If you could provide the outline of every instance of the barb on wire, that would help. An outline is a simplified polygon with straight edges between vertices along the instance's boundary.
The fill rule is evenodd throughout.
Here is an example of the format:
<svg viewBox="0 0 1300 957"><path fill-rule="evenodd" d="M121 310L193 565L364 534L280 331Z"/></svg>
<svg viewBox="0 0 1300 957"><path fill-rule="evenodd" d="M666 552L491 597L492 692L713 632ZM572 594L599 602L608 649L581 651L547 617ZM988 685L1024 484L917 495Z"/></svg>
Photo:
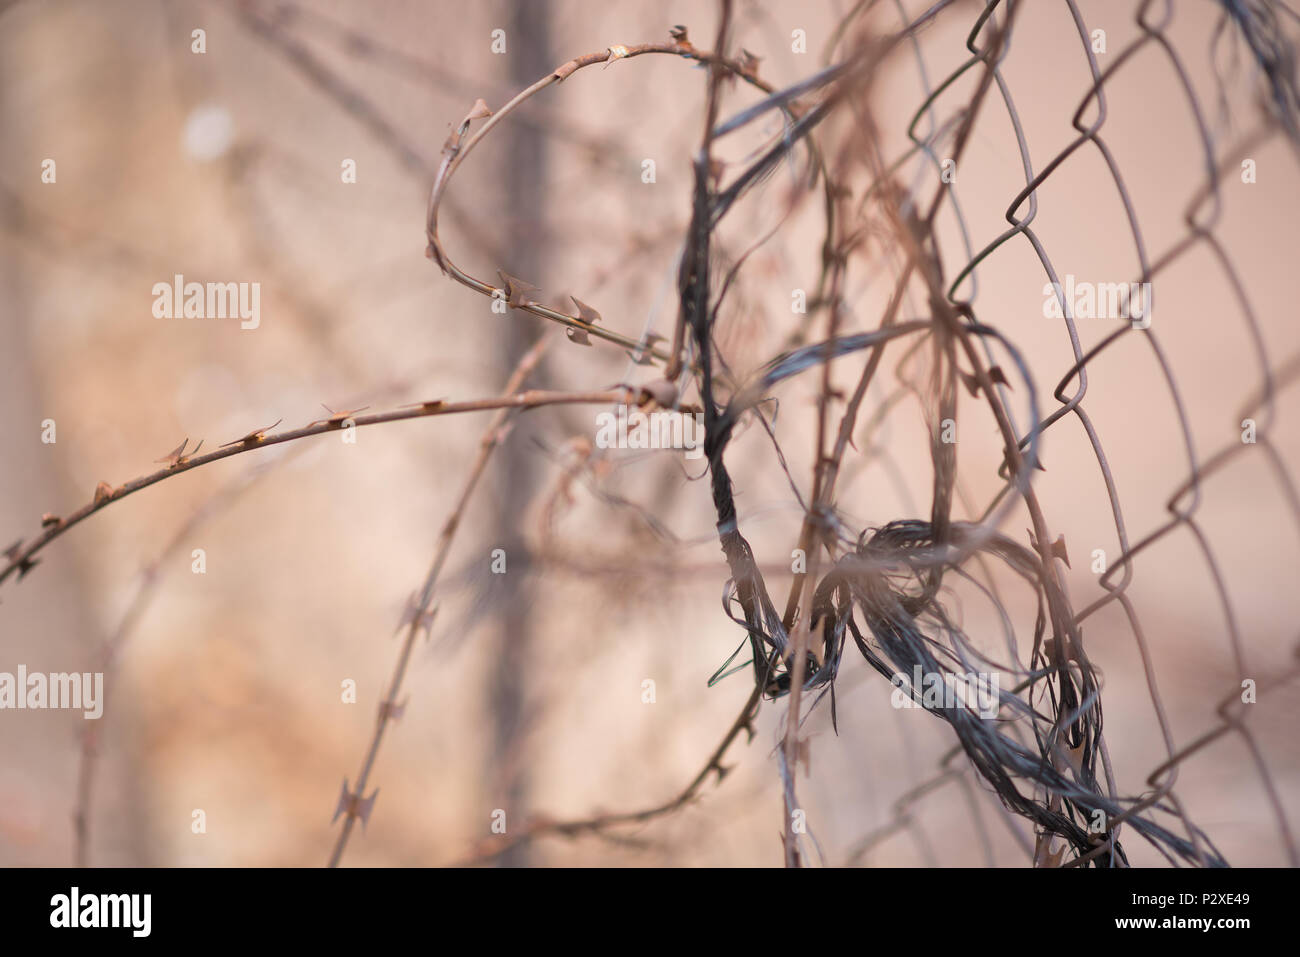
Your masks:
<svg viewBox="0 0 1300 957"><path fill-rule="evenodd" d="M361 819L364 826L369 817L377 790L368 798L360 798L365 791L387 727L402 714L405 706L397 704L407 669L418 635L427 633L437 609L431 608L437 583L466 510L493 452L506 438L508 422L519 406L503 406L494 415L481 441L478 455L469 472L456 505L441 529L433 559L417 597L413 595L403 619L406 634L378 713L375 727L358 775L355 790L350 792L346 778L335 818L344 817L343 824L328 863L330 867L338 866L346 849L356 820ZM541 359L549 341L544 335L522 358L503 390L503 399L514 398Z"/></svg>

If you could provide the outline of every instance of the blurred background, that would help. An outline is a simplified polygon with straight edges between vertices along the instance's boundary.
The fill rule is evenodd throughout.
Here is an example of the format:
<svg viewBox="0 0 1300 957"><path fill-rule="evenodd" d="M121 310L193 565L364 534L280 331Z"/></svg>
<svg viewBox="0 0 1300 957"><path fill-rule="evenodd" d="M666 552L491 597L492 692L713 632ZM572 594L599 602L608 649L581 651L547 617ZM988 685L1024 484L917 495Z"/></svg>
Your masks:
<svg viewBox="0 0 1300 957"><path fill-rule="evenodd" d="M616 45L666 40L677 23L705 50L717 31L716 5L684 2L204 2L17 0L0 8L0 540L38 535L41 514L75 511L103 480L115 486L147 472L185 437L211 448L281 419L292 429L337 409L495 396L538 335L554 338L530 385L588 391L657 377L606 342L583 349L533 315L493 313L489 300L449 280L424 255L426 202L444 140L479 96L493 109L567 59ZM74 815L89 812L83 860L94 865L323 865L340 826L331 822L343 778L355 782L402 639L394 633L426 570L491 416L487 412L393 423L251 451L175 477L114 504L52 543L27 578L0 584L0 671L108 671L89 789L79 712L0 712L0 863L61 866L79 860ZM720 605L727 578L702 463L670 451L590 450L600 408L543 408L520 416L465 514L438 590L439 613L406 673L404 716L388 730L369 782L379 797L343 861L362 866L465 862L491 847L493 811L506 810L507 834L531 821L646 808L674 798L705 764L750 692L750 671L707 685L745 636ZM1202 460L1240 440L1242 410L1265 382L1259 347L1276 373L1300 348L1291 287L1298 231L1297 152L1282 131L1253 137L1267 118L1258 70L1217 3L1185 3L1106 85L1105 153L1087 144L1042 184L1034 228L1058 270L1088 281L1133 281L1142 266L1107 159L1121 172L1150 261L1188 238L1187 207L1207 179L1198 111L1226 168L1215 235L1233 270L1204 243L1171 260L1155 281L1160 352L1128 335L1089 366L1088 413L1114 476L1130 543L1163 526L1167 503L1189 476L1188 438ZM493 283L498 269L536 284L556 309L578 296L624 336L672 335L677 273L705 107L706 71L677 56L646 56L582 70L515 111L456 174L443 207L441 239L460 267ZM1237 456L1203 484L1196 524L1160 538L1134 560L1130 599L1151 655L1149 681L1128 616L1112 602L1084 622L1089 652L1103 676L1107 742L1120 793L1138 796L1169 753L1152 698L1158 695L1176 749L1221 725L1214 709L1246 679L1275 681L1295 664L1300 536L1286 478L1300 462L1295 393L1279 378L1268 445ZM1034 837L967 771L941 775L953 734L927 713L890 707L889 685L849 649L837 688L838 734L825 701L807 721L811 759L797 786L818 849L830 865L1025 866ZM752 743L741 737L696 802L644 825L518 844L494 863L552 865L779 865L783 809L774 756L781 703L761 709ZM817 288L825 225L820 196L793 162L726 221L718 240L730 263L756 243L719 320L718 349L738 374L825 330L823 321L791 312L793 291ZM1296 685L1279 683L1247 710L1251 740L1230 732L1181 762L1175 794L1232 865L1284 865L1300 802ZM762 428L746 427L727 453L745 533L783 599L809 481L819 372L780 386L776 429L790 478ZM1093 82L1070 5L1036 2L1022 7L1001 72L1036 173L1078 137L1071 120ZM915 400L889 405L900 348L870 393L836 504L859 529L930 512L929 434ZM1122 550L1087 432L1069 417L1045 435L1037 486L1050 525L1069 545L1068 586L1077 611L1104 596L1093 555ZM851 11L853 29L891 33L930 4L737 2L730 52L751 51L763 79L780 89L815 73ZM1025 180L1014 124L999 91L985 102L960 163L937 233L952 277L996 236ZM1021 237L980 264L978 307L1025 355L1042 409L1075 360L1061 321L1043 318L1043 267ZM908 125L930 91L963 64L982 2L951 3L881 67L869 99L882 156L905 156ZM260 323L155 318L152 286L179 273L188 281L260 283ZM960 443L963 516L977 518L1000 488L995 423L971 403ZM876 327L897 263L880 247L851 271L845 293L851 332ZM1144 34L1132 1L1078 3L1101 69ZM736 165L781 130L775 116L718 147ZM923 155L898 167L897 182L928 202L939 179ZM997 609L974 600L959 609L967 632L998 637ZM981 71L970 70L937 105L939 123L969 99ZM758 90L726 84L721 117L759 101ZM823 132L828 157L854 148L850 132L831 122ZM1019 627L1032 631L1032 596L1003 596ZM1114 327L1080 318L1081 349L1098 344ZM1130 860L1155 865L1163 859L1130 835ZM861 356L836 367L841 389L857 382ZM1026 544L1024 512L1012 511L1002 530ZM489 571L496 548L509 557L505 576ZM1022 425L1029 389L1014 382Z"/></svg>

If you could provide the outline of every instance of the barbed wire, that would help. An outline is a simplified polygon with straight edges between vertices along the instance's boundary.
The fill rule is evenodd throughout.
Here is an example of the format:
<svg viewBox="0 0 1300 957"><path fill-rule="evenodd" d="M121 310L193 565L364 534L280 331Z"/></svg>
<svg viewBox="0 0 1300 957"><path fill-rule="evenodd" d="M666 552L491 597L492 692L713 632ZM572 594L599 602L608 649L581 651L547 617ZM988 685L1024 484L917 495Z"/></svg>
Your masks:
<svg viewBox="0 0 1300 957"><path fill-rule="evenodd" d="M1026 4L1009 0L934 3L911 16L901 2L859 1L833 29L820 67L782 88L760 75L758 56L732 49L736 11L723 0L713 52L696 49L681 26L669 38L574 57L494 109L480 98L453 128L436 166L378 103L327 65L292 28L302 22L341 38L346 52L404 75L437 79L469 97L470 82L296 5L239 4L232 14L389 150L407 175L428 177L427 255L446 277L505 306L512 321L543 320L565 326L570 343L620 346L634 363L663 365L662 380L600 389L519 391L533 355L498 399L434 400L383 412L341 411L297 429L258 428L202 456L185 441L153 471L117 487L102 482L91 501L66 516L44 515L35 538L13 544L0 562L0 585L30 573L44 547L112 502L195 467L248 451L354 426L493 409L497 413L405 625L407 632L354 793L344 781L344 824L330 862L339 862L356 819L369 816L366 785L431 602L459 516L511 414L543 406L638 403L702 413L714 536L728 563L722 610L745 634L754 686L738 714L688 783L642 809L569 818L542 815L474 847L465 862L484 861L540 837L594 835L625 842L624 830L679 812L728 774L727 754L743 733L752 741L761 705L780 702L775 762L781 787L784 862L794 867L829 855L813 829L803 827L796 769L810 765L806 718L825 702L834 728L857 719L835 696L848 641L872 669L865 693L896 695L944 722L956 737L932 775L906 788L887 821L833 854L855 864L903 829L928 846L916 808L954 783L969 804L986 862L993 844L977 809L977 787L997 798L1020 848L1036 866L1127 866L1124 838L1140 837L1172 865L1222 866L1229 862L1177 791L1179 770L1216 742L1235 737L1246 751L1288 862L1300 866L1283 790L1249 721L1250 702L1288 689L1300 673L1300 634L1287 661L1253 652L1227 570L1204 519L1209 480L1246 455L1260 458L1280 488L1292 534L1300 541L1300 492L1278 434L1294 411L1282 394L1300 375L1300 354L1275 358L1231 244L1219 235L1229 203L1225 187L1243 163L1275 141L1300 160L1300 94L1293 46L1298 17L1279 0L1217 0L1218 18L1206 39L1220 121L1212 121L1178 27L1186 7L1146 0L1133 5L1134 39L1100 58L1095 31L1074 0L1062 0L1088 78L1071 107L1069 142L1048 156L1036 155L1007 69ZM692 158L692 184L677 274L678 313L670 335L624 333L583 300L555 309L527 279L499 272L499 284L473 276L452 261L437 228L444 209L480 252L500 248L478 219L446 201L449 182L483 137L505 122L529 122L596 152L619 146L552 112L529 118L515 108L587 67L664 54L704 68L705 129ZM1179 533L1189 537L1221 616L1232 683L1213 705L1210 727L1189 738L1176 728L1162 694L1150 632L1138 610L1142 558ZM1237 412L1243 433L1199 451L1187 397L1198 383L1177 369L1161 324L1149 321L1156 294L1174 283L1173 266L1202 254L1235 304L1234 327L1249 347L1253 393ZM1090 370L1136 339L1159 371L1156 390L1172 406L1181 459L1158 522L1131 513L1092 411ZM1140 59L1160 62L1180 98L1156 104L1189 119L1201 178L1186 202L1177 236L1156 249L1140 216L1132 172L1113 147L1112 90ZM1060 214L1045 188L1085 161L1099 163L1124 219L1110 239L1131 249L1129 281L1114 283L1114 326L1088 347L1067 289L1067 256L1049 253L1047 224ZM820 272L806 311L778 353L748 369L719 336L742 292L752 254L805 208L825 215ZM1074 425L1090 450L1120 554L1097 577L1102 593L1076 608L1063 567L1071 560L1054 508L1039 495L1043 440ZM1163 756L1137 788L1113 769L1102 705L1114 701L1084 638L1084 624L1107 610L1124 623L1139 661ZM753 517L737 505L734 485L756 467L733 450L740 430L757 423L802 519L794 550L807 563L787 571L748 540ZM1041 270L1068 358L1063 367L1024 347L1022 330L991 307L978 273L1026 249ZM965 209L953 170L972 143L1004 122L1011 130L1018 181L995 231ZM851 478L893 454L885 428L919 409L931 471L928 484L894 468L893 478L915 510L891 515L849 496ZM590 443L570 458L544 518L578 478L588 479L595 500L633 512L664 540L641 571L671 574L682 542L648 507L604 489ZM733 255L721 226L768 189L782 166L794 175L777 224ZM952 427L977 414L993 424L1002 447L996 461L959 460ZM1259 113L1237 137L1223 131L1238 119L1226 90L1243 51L1256 79ZM810 373L817 378L815 421L790 428L773 411L782 391ZM965 49L955 67L932 83L925 60L959 23ZM547 541L539 566L570 564L588 574L627 572ZM989 695L929 698L930 677L951 690L971 674L1005 676ZM902 70L920 78L920 104L882 100L882 84ZM962 622L962 596L980 599L1000 629L979 633ZM791 467L783 443L811 440L812 473L805 482ZM741 162L720 163L718 144L746 134L761 141ZM734 111L727 96L738 82L759 99ZM862 285L883 293L884 305L868 319ZM80 816L88 815L92 759L85 757ZM973 496L993 474L1000 484L987 502ZM59 248L57 231L35 228L45 247ZM1031 526L1023 538L1007 529L1022 514ZM836 378L847 366L857 381L846 391ZM1036 383L1050 383L1053 403L1040 402ZM770 583L790 578L783 605ZM910 146L888 156L885 144L905 139Z"/></svg>

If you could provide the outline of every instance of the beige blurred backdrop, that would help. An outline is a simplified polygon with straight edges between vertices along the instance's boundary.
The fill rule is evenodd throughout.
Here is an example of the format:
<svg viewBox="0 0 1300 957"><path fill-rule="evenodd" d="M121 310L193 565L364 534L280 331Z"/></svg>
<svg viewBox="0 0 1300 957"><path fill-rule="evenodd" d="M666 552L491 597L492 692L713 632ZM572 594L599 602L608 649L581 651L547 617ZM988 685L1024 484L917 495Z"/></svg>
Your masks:
<svg viewBox="0 0 1300 957"><path fill-rule="evenodd" d="M188 437L211 448L278 419L293 428L335 409L499 394L521 342L543 331L535 316L492 314L488 300L445 278L423 254L426 198L444 138L478 96L493 107L570 56L666 37L675 23L710 48L718 14L710 3L190 2L31 2L0 8L0 544L37 534L41 512L68 513L88 501L100 480L119 486ZM267 464L236 496L221 500L157 569L158 585L112 665L91 816L92 865L317 865L327 860L341 781L354 782L400 642L393 632L424 571L489 420L487 413L394 423L252 452L181 475L116 503L52 544L25 581L0 585L0 671L91 670L102 642L117 631L146 570L197 511ZM577 407L522 416L466 515L441 588L439 616L406 675L406 714L389 730L370 782L380 795L344 859L354 865L432 865L460 860L488 837L495 808L510 822L637 809L671 798L697 773L748 695L749 672L706 685L744 636L720 607L726 575L701 462L621 450L556 500L573 440L594 435L596 409ZM536 283L555 306L577 295L626 336L672 330L676 270L704 109L705 72L673 57L646 57L582 71L522 108L461 170L449 191L442 238L457 261L477 277L502 269ZM867 865L1025 865L1031 833L968 775L899 810L897 801L930 778L955 739L939 720L889 707L889 686L849 647L838 688L838 735L824 703L809 720L812 762L799 794L826 862L841 865L872 834ZM773 752L781 706L764 705L753 741L729 752L733 772L680 813L603 838L541 839L511 857L515 864L779 865L782 800ZM1266 456L1246 454L1206 484L1199 518L1223 573L1252 675L1277 675L1294 657L1300 534ZM1240 680L1212 577L1185 530L1141 554L1132 589L1177 747L1216 727L1215 706ZM1160 275L1156 322L1201 456L1235 440L1239 410L1262 378L1228 279L1207 253L1192 253ZM1186 234L1182 214L1204 174L1195 128L1175 75L1153 45L1108 86L1107 137L1154 258ZM1091 366L1087 406L1106 450L1133 541L1157 528L1188 467L1168 390L1150 350L1133 336ZM81 718L65 712L0 712L0 863L72 864ZM1300 197L1295 153L1277 136L1256 150L1257 183L1226 179L1219 239L1231 253L1276 365L1300 347L1292 294ZM752 257L719 327L719 348L742 371L782 351L792 327L791 290L816 285L823 221L814 195ZM1127 280L1138 273L1131 232L1099 154L1085 148L1040 189L1037 229L1059 270L1082 278ZM1004 68L1037 170L1073 138L1070 120L1090 82L1066 6L1026 4ZM1280 826L1246 743L1231 734L1182 764L1176 794L1233 865L1285 864ZM1108 502L1083 430L1070 418L1046 436L1038 485L1052 530L1066 536L1076 609L1102 595L1088 556L1119 551ZM1166 753L1130 628L1113 604L1084 624L1090 653L1105 677L1106 732L1121 793L1138 795ZM1022 239L981 266L978 306L1028 357L1043 408L1073 360L1061 325L1042 318L1043 271ZM886 453L850 469L837 504L860 527L929 514L928 437L914 405L889 416L875 440ZM738 2L733 44L761 56L761 75L780 88L812 73L848 3ZM744 530L766 566L788 564L802 515L761 429L748 428L728 453ZM1023 178L1007 112L991 97L960 165L956 189L976 249L995 238ZM1187 3L1168 30L1225 145L1256 126L1261 108L1247 67L1228 86L1222 116L1208 56L1216 5ZM261 283L261 324L155 319L151 287L180 273L188 280ZM1264 697L1249 714L1261 756L1291 822L1300 814L1299 704L1292 685ZM552 328L553 343L536 385L587 390L654 377L614 347L577 348ZM912 54L895 56L872 96L884 156L897 157L924 88ZM808 493L815 375L782 388L777 433L801 492ZM932 85L960 65L979 4L958 2L917 39ZM784 169L720 231L732 259L776 222L798 185ZM996 493L999 448L991 421L973 416L962 432L963 481L974 504ZM1139 32L1128 0L1079 5L1114 54ZM893 281L884 267L851 276L854 323L872 329ZM1273 443L1289 469L1300 463L1293 390L1280 392ZM489 574L490 553L529 551L507 609ZM952 217L939 229L954 273L964 260ZM972 634L999 627L988 607L962 609ZM757 101L755 92L728 87L723 115ZM1133 863L1162 863L1130 833ZM1080 320L1084 349L1109 331ZM861 364L854 358L836 376L850 390ZM898 15L882 3L873 23L896 28ZM1029 633L1033 606L1007 601ZM1014 512L1004 530L1022 540L1026 521ZM41 443L44 419L57 422L57 443ZM806 31L809 53L792 51L793 30ZM57 182L41 182L43 160L56 160ZM491 52L493 30L505 30L507 53ZM206 573L192 572L192 549L205 550Z"/></svg>

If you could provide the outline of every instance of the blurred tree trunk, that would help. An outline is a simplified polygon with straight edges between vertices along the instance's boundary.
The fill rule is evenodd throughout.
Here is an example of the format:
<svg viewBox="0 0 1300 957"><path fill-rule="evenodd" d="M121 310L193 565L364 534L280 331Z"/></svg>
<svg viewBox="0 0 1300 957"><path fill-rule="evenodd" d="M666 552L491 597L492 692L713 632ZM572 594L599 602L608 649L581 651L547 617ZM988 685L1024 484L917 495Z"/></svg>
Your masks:
<svg viewBox="0 0 1300 957"><path fill-rule="evenodd" d="M500 617L488 694L493 746L492 762L495 791L507 812L507 827L520 827L527 813L529 784L528 763L524 752L524 720L527 707L527 666L532 648L530 558L524 532L525 517L536 486L535 462L522 442L507 441L498 460L500 488L494 539L507 553L507 572L498 583ZM548 138L535 126L513 123L503 130L507 138L506 224L510 237L506 250L505 271L544 287L548 227L546 193ZM509 79L512 90L525 88L554 66L550 40L551 4L542 0L510 0L508 36ZM508 315L502 329L499 368L502 381L510 374L541 331L531 317ZM519 866L527 864L527 850L522 844L499 858L500 866Z"/></svg>

